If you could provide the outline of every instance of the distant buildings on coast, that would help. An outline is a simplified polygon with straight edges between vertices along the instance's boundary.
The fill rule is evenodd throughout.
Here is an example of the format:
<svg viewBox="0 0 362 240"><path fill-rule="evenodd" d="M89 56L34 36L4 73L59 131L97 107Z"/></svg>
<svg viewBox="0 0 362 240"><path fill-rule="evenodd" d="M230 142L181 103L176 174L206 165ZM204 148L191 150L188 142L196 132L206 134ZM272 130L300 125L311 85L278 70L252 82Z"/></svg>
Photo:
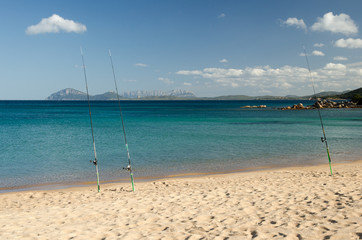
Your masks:
<svg viewBox="0 0 362 240"><path fill-rule="evenodd" d="M195 97L195 95L191 92L190 91L177 89L178 90L164 91L158 90L146 91L140 90L124 92L122 95L121 93L121 97L126 98L136 98L155 97L164 97L168 96L181 97Z"/></svg>
<svg viewBox="0 0 362 240"><path fill-rule="evenodd" d="M134 99L155 98L168 98L166 97L175 98L173 97L182 98L194 98L196 97L191 91L176 89L178 90L164 91L156 90L148 91L144 91L140 90L124 92L118 96L122 99ZM75 89L70 88L66 88L50 95L46 100L86 100L87 98L86 93L80 91ZM114 91L110 91L105 93L97 95L91 95L90 100L117 100L117 95Z"/></svg>

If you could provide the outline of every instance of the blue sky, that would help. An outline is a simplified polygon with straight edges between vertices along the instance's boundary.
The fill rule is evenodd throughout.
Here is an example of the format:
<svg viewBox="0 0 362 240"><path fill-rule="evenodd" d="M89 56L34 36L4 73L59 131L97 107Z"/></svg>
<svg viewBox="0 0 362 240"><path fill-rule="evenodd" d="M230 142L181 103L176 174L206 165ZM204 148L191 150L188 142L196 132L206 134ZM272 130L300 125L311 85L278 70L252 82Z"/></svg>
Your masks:
<svg viewBox="0 0 362 240"><path fill-rule="evenodd" d="M109 1L35 1L1 0L0 5L0 28L2 32L0 40L0 100L26 99L44 99L52 93L67 87L85 91L80 50L82 45L85 58L90 94L100 94L114 89L112 74L108 50L111 49L120 92L138 90L162 90L183 89L192 91L198 96L243 95L304 95L313 94L303 51L305 45L313 74L317 91L356 89L362 86L362 36L360 27L362 23L362 1L357 0L345 1L271 1L267 0L245 1L227 0L221 1Z"/></svg>

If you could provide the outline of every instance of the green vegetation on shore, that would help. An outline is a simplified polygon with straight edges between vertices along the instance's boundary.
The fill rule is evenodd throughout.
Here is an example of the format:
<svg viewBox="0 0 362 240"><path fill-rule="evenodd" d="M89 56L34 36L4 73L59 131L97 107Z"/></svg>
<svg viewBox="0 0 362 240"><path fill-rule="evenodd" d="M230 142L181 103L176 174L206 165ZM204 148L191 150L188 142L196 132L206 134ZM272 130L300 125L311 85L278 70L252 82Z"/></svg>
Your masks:
<svg viewBox="0 0 362 240"><path fill-rule="evenodd" d="M353 102L358 104L356 105L362 105L362 88L358 88L358 89L353 90L340 95L335 96L342 99L349 99Z"/></svg>
<svg viewBox="0 0 362 240"><path fill-rule="evenodd" d="M362 95L358 94L356 94L352 97L351 101L357 104L358 105L362 105Z"/></svg>

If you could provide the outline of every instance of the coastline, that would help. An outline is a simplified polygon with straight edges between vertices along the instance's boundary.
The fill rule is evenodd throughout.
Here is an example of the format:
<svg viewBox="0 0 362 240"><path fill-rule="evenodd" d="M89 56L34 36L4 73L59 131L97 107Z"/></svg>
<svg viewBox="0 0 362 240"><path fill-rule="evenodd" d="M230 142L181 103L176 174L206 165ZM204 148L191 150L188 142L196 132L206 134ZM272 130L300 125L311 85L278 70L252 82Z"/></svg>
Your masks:
<svg viewBox="0 0 362 240"><path fill-rule="evenodd" d="M149 176L141 177L135 177L135 182L146 182L157 181L166 179L179 178L187 178L217 175L258 171L270 169L276 169L283 168L282 166L287 167L283 165L268 165L266 166L248 167L232 170L227 171L211 172L192 172L176 173L168 175ZM64 182L44 183L16 186L8 187L4 187L0 188L0 195L5 194L11 192L20 192L37 191L41 191L62 190L70 188L83 188L92 187L98 183L95 181L81 181L79 182ZM116 184L120 184L127 183L131 180L123 178L122 179L104 180L99 181L102 189L102 185Z"/></svg>
<svg viewBox="0 0 362 240"><path fill-rule="evenodd" d="M170 179L196 178L200 177L222 175L237 174L241 174L250 172L269 171L284 169L302 168L315 167L323 166L325 164L317 163L312 164L276 164L259 166L249 167L240 168L232 170L217 171L207 172L187 172L175 173L167 175L143 176L139 177L135 177L135 183L139 183L157 181L165 180ZM42 191L46 191L63 190L77 188L92 188L92 186L96 186L97 182L95 181L77 181L75 182L62 182L44 183L25 185L6 187L0 187L0 194L23 192ZM101 180L100 182L101 190L103 185L122 184L127 184L131 180L127 178L119 178L121 179ZM345 164L362 161L362 160L350 160L340 163L331 163L334 164Z"/></svg>
<svg viewBox="0 0 362 240"><path fill-rule="evenodd" d="M75 187L59 190L12 192L0 194L0 205L2 210L0 216L1 238L18 239L48 239L52 238L73 239L196 239L202 238L221 239L277 239L281 238L296 239L360 239L362 235L362 190L360 186L362 179L362 160L350 162L333 164L334 175L330 177L328 164L314 166L292 167L235 173L194 176L177 176L150 181L136 183L136 192L132 193L130 183L113 183L103 184L102 191L98 194L95 186Z"/></svg>

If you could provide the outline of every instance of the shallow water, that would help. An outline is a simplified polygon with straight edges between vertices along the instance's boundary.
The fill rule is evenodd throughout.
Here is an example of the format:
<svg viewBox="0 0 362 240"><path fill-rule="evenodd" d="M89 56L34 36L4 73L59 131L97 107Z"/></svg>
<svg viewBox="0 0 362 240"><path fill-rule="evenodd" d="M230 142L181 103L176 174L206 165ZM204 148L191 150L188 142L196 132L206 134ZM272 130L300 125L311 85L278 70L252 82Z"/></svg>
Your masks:
<svg viewBox="0 0 362 240"><path fill-rule="evenodd" d="M305 105L311 105L312 101L123 101L122 108L133 168L136 177L151 177L182 173L198 172L231 171L245 168L275 165L308 165L328 162L324 145L320 141L322 133L317 110L282 111L277 108L301 102ZM95 181L95 168L89 161L94 158L88 108L87 102L76 101L64 102L42 101L0 101L0 188L47 183L60 183L90 181ZM128 179L128 173L121 168L127 166L127 158L117 102L98 102L91 102L95 140L101 181L105 180ZM362 131L362 109L323 109L322 114L333 163L359 159L361 155ZM268 105L267 109L243 109L242 105Z"/></svg>

